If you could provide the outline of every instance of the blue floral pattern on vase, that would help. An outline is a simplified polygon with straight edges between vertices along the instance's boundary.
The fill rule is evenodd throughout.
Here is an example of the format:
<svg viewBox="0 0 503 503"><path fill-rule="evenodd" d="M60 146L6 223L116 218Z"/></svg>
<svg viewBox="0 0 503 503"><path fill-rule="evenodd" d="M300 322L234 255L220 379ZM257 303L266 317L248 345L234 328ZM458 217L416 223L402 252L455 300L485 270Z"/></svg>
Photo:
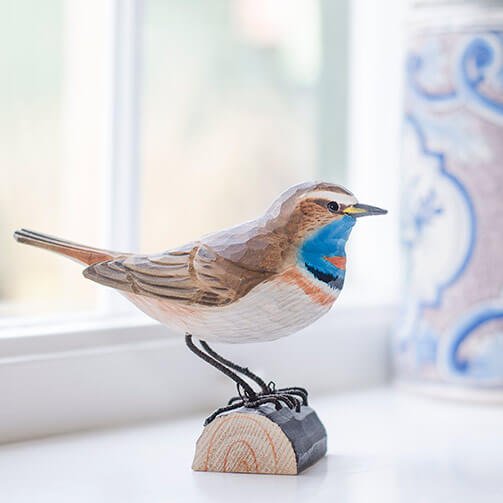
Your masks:
<svg viewBox="0 0 503 503"><path fill-rule="evenodd" d="M503 32L491 31L484 33L425 33L414 40L406 65L406 111L402 143L402 161L405 178L402 207L402 242L406 258L406 283L403 306L396 337L396 359L400 374L406 378L422 381L503 387L503 265L499 248L503 243L487 239L493 234L487 220L479 218L481 210L503 217L502 196L492 197L491 186L499 181L503 185L503 175L498 163L503 123Z"/></svg>

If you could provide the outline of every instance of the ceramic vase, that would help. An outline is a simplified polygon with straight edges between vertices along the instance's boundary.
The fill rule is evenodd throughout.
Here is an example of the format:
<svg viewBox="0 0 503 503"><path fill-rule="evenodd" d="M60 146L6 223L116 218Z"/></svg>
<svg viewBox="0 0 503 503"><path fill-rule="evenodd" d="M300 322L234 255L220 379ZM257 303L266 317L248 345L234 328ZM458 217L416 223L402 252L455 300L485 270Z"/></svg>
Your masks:
<svg viewBox="0 0 503 503"><path fill-rule="evenodd" d="M401 236L406 268L402 310L396 333L394 351L399 382L431 392L482 400L503 400L503 3L479 2L420 2L411 12L405 71L405 97L402 139L402 191Z"/></svg>

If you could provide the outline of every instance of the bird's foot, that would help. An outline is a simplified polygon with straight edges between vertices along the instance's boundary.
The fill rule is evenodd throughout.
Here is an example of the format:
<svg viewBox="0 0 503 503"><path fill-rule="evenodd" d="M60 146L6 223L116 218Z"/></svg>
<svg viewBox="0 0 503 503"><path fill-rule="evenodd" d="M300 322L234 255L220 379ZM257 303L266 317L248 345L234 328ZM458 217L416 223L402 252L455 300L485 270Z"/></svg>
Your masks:
<svg viewBox="0 0 503 503"><path fill-rule="evenodd" d="M308 405L308 392L305 388L299 387L289 387L276 389L275 383L271 381L268 385L269 389L270 389L271 393L276 393L281 394L292 395L301 399L303 407Z"/></svg>
<svg viewBox="0 0 503 503"><path fill-rule="evenodd" d="M205 426L222 414L234 410L241 407L252 408L257 408L265 404L273 404L278 411L285 406L292 410L300 412L302 406L308 406L308 393L306 389L299 387L276 388L274 383L270 382L261 392L252 394L243 392L238 385L238 391L239 395L230 399L227 405L218 409L205 420Z"/></svg>
<svg viewBox="0 0 503 503"><path fill-rule="evenodd" d="M307 406L308 404L308 393L306 389L301 387L289 387L276 389L276 384L272 381L261 391L253 396L249 396L241 392L240 388L238 387L239 396L234 397L229 400L228 405L241 401L252 401L256 398L260 399L274 397L278 398L284 396L289 397L295 401L300 400L302 405Z"/></svg>

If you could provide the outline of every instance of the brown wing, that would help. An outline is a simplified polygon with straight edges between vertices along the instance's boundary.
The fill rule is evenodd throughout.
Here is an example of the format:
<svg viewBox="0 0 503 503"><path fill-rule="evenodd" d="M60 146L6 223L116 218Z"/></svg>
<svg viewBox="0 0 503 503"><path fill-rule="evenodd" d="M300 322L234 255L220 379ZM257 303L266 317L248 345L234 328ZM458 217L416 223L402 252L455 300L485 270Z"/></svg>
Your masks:
<svg viewBox="0 0 503 503"><path fill-rule="evenodd" d="M85 277L102 284L124 291L146 296L169 299L174 302L212 306L219 306L229 304L242 297L256 285L268 277L270 273L246 269L229 260L218 255L207 245L196 243L181 249L169 251L158 255L134 255L118 258L92 265L83 271Z"/></svg>

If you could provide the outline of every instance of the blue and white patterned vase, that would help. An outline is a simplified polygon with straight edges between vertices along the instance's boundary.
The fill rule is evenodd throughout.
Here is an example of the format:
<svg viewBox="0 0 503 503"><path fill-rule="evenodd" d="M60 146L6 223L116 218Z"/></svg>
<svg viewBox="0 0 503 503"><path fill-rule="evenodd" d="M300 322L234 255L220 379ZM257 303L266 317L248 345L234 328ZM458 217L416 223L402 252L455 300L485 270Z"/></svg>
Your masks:
<svg viewBox="0 0 503 503"><path fill-rule="evenodd" d="M460 5L416 7L409 38L406 62L406 84L402 146L403 195L401 231L406 263L406 280L403 305L394 345L396 368L401 382L430 391L476 399L503 400L503 2L493 2Z"/></svg>

